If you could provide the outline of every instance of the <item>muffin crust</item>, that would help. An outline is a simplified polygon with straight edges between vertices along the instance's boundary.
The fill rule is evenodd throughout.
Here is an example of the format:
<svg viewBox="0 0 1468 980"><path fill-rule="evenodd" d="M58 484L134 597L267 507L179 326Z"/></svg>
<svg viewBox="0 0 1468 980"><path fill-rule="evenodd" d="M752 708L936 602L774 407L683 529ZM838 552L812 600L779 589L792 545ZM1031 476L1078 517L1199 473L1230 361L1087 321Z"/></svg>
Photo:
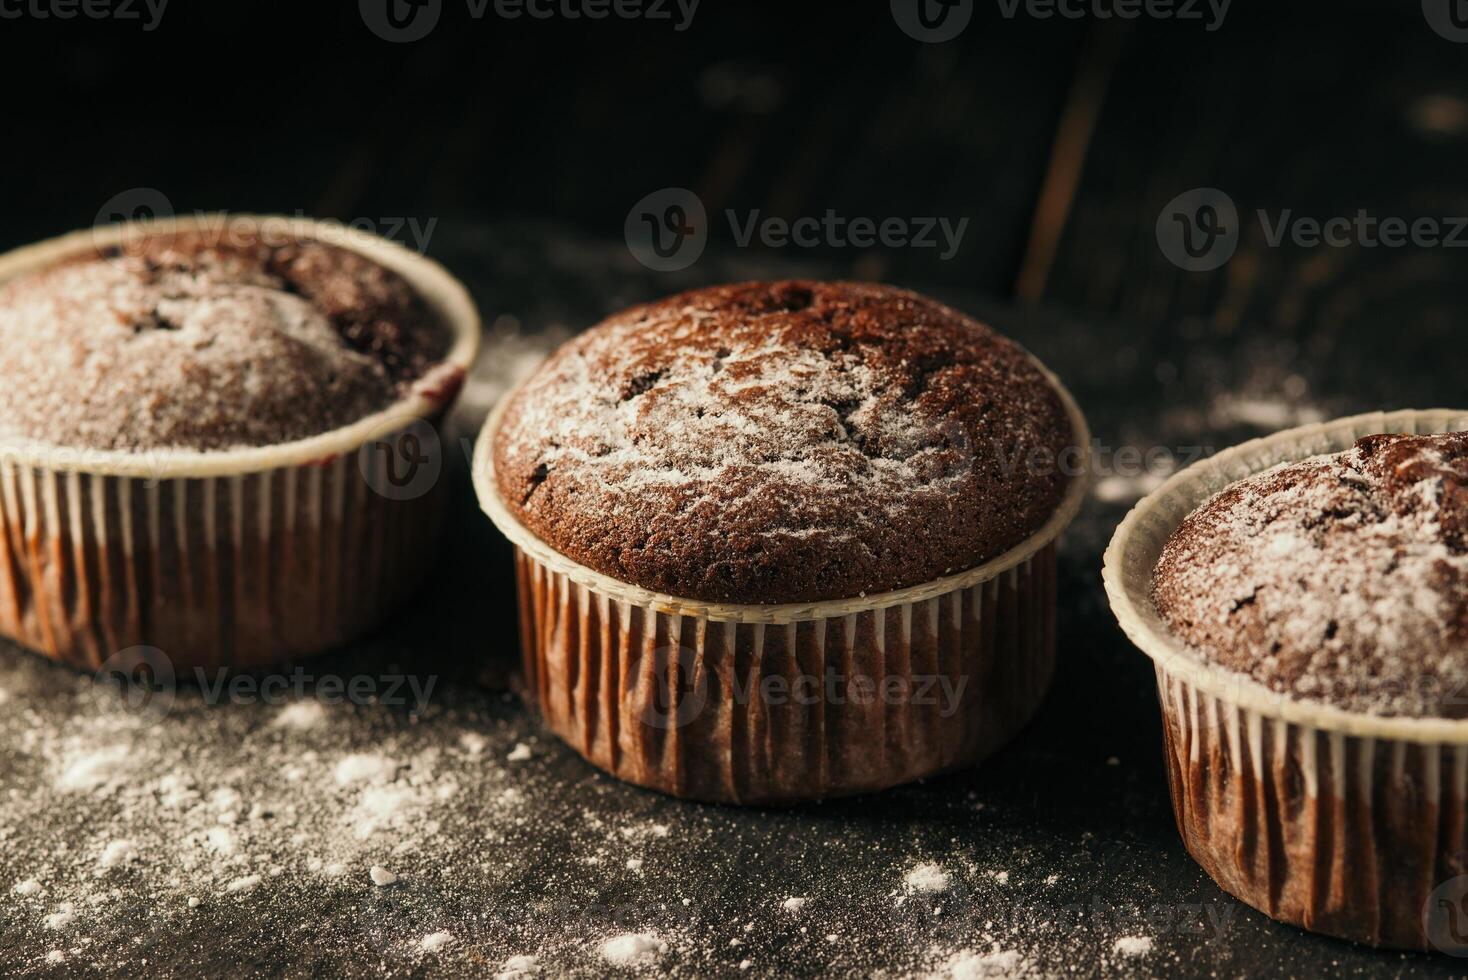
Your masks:
<svg viewBox="0 0 1468 980"><path fill-rule="evenodd" d="M914 585L974 567L1020 543L1055 513L1068 483L1064 463L1073 435L1060 395L1031 357L1018 346L948 307L906 291L866 283L753 282L690 292L619 313L561 348L512 398L492 446L500 495L520 521L558 552L623 582L690 599L744 603L781 603L855 597Z"/></svg>
<svg viewBox="0 0 1468 980"><path fill-rule="evenodd" d="M0 286L0 436L79 449L138 451L179 449L224 450L289 442L339 428L387 407L450 348L449 330L400 276L349 250L302 237L260 237L250 228L228 226L147 237L126 248L81 255Z"/></svg>
<svg viewBox="0 0 1468 980"><path fill-rule="evenodd" d="M1283 694L1371 714L1468 718L1468 433L1427 436L1381 435L1361 439L1350 451L1278 467L1224 489L1183 521L1164 548L1155 570L1152 600L1172 629L1207 660L1245 674Z"/></svg>

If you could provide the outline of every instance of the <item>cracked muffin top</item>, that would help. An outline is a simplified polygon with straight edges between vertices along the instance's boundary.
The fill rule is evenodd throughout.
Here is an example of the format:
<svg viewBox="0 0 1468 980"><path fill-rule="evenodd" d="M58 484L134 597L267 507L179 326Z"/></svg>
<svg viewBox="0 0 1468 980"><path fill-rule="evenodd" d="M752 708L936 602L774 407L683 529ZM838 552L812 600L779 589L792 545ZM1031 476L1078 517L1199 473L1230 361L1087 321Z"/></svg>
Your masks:
<svg viewBox="0 0 1468 980"><path fill-rule="evenodd" d="M977 566L1018 544L1045 524L1064 497L1073 435L1062 399L1035 360L1019 346L950 308L910 292L869 283L750 282L689 292L619 313L564 345L511 397L492 448L500 497L525 526L561 554L620 581L683 598L742 603L781 603L856 597L920 584Z"/></svg>
<svg viewBox="0 0 1468 980"><path fill-rule="evenodd" d="M451 332L401 276L354 252L305 237L260 234L255 225L221 223L218 227L145 236L126 245L75 256L0 286L0 437L78 449L131 451L236 449L286 443L340 428L387 408L451 348Z"/></svg>
<svg viewBox="0 0 1468 980"><path fill-rule="evenodd" d="M1363 438L1349 451L1279 466L1224 489L1188 516L1171 536L1156 565L1153 584L1153 602L1173 631L1209 661L1243 673L1282 694L1377 715L1468 718L1468 433L1426 436L1380 435Z"/></svg>

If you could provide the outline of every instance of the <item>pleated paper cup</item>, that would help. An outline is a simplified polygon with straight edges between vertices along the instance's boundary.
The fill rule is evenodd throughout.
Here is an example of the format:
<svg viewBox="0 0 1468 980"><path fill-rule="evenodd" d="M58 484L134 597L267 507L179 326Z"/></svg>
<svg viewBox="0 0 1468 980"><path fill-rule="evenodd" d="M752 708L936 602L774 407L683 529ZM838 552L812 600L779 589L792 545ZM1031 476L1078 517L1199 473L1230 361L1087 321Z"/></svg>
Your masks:
<svg viewBox="0 0 1468 980"><path fill-rule="evenodd" d="M501 498L494 470L492 444L511 396L501 400L478 440L473 476L482 506L516 548L524 689L552 730L591 763L628 782L685 798L730 803L784 803L874 791L979 762L1027 723L1048 688L1055 664L1056 539L1076 515L1086 495L1090 440L1085 421L1070 395L1055 381L1071 420L1079 463L1061 506L1041 529L1013 549L977 568L908 589L847 600L777 605L708 603L652 592L599 573L559 553L522 525Z"/></svg>
<svg viewBox="0 0 1468 980"><path fill-rule="evenodd" d="M234 451L86 451L26 442L0 442L0 632L39 652L81 668L97 669L122 651L153 647L177 670L195 667L251 667L323 651L369 630L419 583L432 561L446 481L440 477L446 461L436 429L458 391L477 350L480 320L464 287L437 263L386 240L335 224L294 218L235 215L205 215L82 231L0 256L0 283L68 257L126 243L136 237L237 223L312 238L354 251L401 275L452 328L452 351L393 406L349 426L293 443Z"/></svg>
<svg viewBox="0 0 1468 980"><path fill-rule="evenodd" d="M1188 851L1226 891L1276 919L1326 934L1380 946L1468 953L1468 721L1374 716L1290 698L1235 672L1209 665L1171 634L1150 599L1153 571L1165 543L1186 516L1223 488L1278 464L1349 449L1359 437L1381 433L1437 433L1468 429L1468 410L1378 412L1295 429L1234 447L1179 473L1137 505L1118 529L1105 556L1104 583L1114 612L1127 636L1154 661L1164 722L1166 764L1176 820Z"/></svg>

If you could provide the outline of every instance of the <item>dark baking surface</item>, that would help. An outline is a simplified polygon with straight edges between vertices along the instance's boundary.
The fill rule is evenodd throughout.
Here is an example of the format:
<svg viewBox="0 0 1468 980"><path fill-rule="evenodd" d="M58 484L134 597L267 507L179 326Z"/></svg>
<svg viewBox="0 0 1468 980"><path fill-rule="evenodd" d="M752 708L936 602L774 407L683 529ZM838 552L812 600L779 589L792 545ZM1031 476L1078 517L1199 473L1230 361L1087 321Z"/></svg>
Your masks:
<svg viewBox="0 0 1468 980"><path fill-rule="evenodd" d="M274 138L295 140L291 155L217 125L190 136L209 152L234 151L232 174L204 174L168 135L92 109L117 140L105 180L95 173L95 131L64 129L8 204L7 246L84 224L114 191L162 186L178 208L230 206L331 215L439 215L429 251L467 279L486 315L492 359L518 357L540 334L579 328L624 305L701 283L774 274L888 278L985 317L1039 354L1072 387L1102 447L1161 448L1182 459L1299 421L1383 408L1464 405L1461 330L1468 303L1461 253L1450 249L1270 248L1252 223L1233 261L1214 273L1182 273L1158 251L1153 226L1163 202L1194 186L1222 187L1244 208L1412 216L1464 213L1465 48L1432 34L1414 3L1389 16L1373 5L1299 5L1287 13L1236 10L1216 35L1184 24L1000 23L958 48L911 45L889 25L830 25L826 44L709 18L710 35L639 61L614 43L589 53L584 75L551 77L532 99L476 100L537 74L536 45L506 43L497 60L477 59L471 29L445 32L440 47L370 48L380 99L359 99L325 64L304 88L351 102L340 131L318 125L314 104L281 100ZM166 719L140 721L109 690L6 645L0 659L0 973L25 976L491 976L510 955L539 954L545 975L608 975L597 944L618 933L656 930L670 945L657 970L689 976L907 974L939 970L954 952L998 946L1048 974L1083 976L1453 976L1463 961L1364 949L1279 924L1227 897L1187 857L1171 821L1151 668L1118 632L1099 587L1099 556L1129 502L1093 499L1066 538L1061 558L1060 667L1052 693L1028 731L980 769L874 797L773 812L685 804L620 785L592 771L494 686L517 643L508 550L464 492L440 571L417 604L371 641L308 666L344 675L398 671L439 679L427 709L341 708L304 733L281 732L278 704L207 705L185 690ZM807 213L972 215L972 240L952 263L919 253L782 253L717 245L688 272L660 275L635 264L619 238L631 202L670 183L696 187L709 204ZM149 763L132 781L186 772L204 795L228 782L242 797L236 857L169 875L171 823L128 825L132 789L59 793L72 738L99 735ZM353 849L346 875L328 881L307 868L308 856L343 846L352 801L330 786L340 756L381 751L400 761L430 753L455 796ZM77 44L67 101L100 97L115 51L97 40ZM299 804L306 839L272 850L282 835L251 802ZM947 893L903 896L904 874L931 861L953 874ZM141 843L139 860L96 872L94 848L125 835ZM734 104L717 103L695 83L704 63L723 65ZM59 930L45 926L60 897L100 896ZM615 64L639 108L619 107L597 79ZM585 147L632 152L617 167L575 168ZM1112 950L1123 936L1150 936L1152 952L1130 959ZM773 86L784 98L768 111L740 107ZM196 57L212 57L236 36L227 24ZM379 889L365 875L376 863L403 877ZM304 782L282 780L282 761L300 757ZM230 894L223 882L255 873L255 890ZM417 945L441 929L455 938L435 953ZM44 109L21 104L11 125L31 124ZM18 897L11 884L35 877L43 891ZM460 749L464 731L486 738L478 754ZM790 895L811 899L799 916L781 908ZM138 44L159 54L169 25ZM1127 467L1102 452L1099 477Z"/></svg>

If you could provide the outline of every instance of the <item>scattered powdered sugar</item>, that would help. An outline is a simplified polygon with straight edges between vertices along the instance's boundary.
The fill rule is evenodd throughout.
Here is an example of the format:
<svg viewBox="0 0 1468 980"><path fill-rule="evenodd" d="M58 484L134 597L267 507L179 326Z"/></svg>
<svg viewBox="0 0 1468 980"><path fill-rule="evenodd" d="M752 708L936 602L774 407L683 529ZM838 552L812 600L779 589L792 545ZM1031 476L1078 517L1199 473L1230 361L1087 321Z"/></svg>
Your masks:
<svg viewBox="0 0 1468 980"><path fill-rule="evenodd" d="M667 824L661 823L648 822L621 826L618 830L621 836L631 841L638 841L667 838L671 832L671 828Z"/></svg>
<svg viewBox="0 0 1468 980"><path fill-rule="evenodd" d="M539 959L533 955L515 955L505 960L496 976L496 980L521 980L526 977L537 976L540 972Z"/></svg>
<svg viewBox="0 0 1468 980"><path fill-rule="evenodd" d="M438 931L425 936L419 941L418 948L421 952L430 953L439 951L454 941L453 935L447 931Z"/></svg>
<svg viewBox="0 0 1468 980"><path fill-rule="evenodd" d="M81 752L66 759L56 783L58 789L72 791L94 791L108 788L127 778L136 767L136 760L122 744L101 749Z"/></svg>
<svg viewBox="0 0 1468 980"><path fill-rule="evenodd" d="M318 727L326 721L327 715L324 706L317 700L300 700L292 703L281 709L272 723L278 727L299 730L308 730Z"/></svg>
<svg viewBox="0 0 1468 980"><path fill-rule="evenodd" d="M639 965L653 963L666 952L668 947L666 942L653 933L628 933L606 940L600 947L602 957L609 963L616 965Z"/></svg>
<svg viewBox="0 0 1468 980"><path fill-rule="evenodd" d="M757 862L788 829L788 815L774 815L763 829L738 814L652 797L592 773L509 702L475 692L414 717L383 707L335 710L305 729L275 722L288 705L210 705L184 687L166 718L137 713L115 690L0 645L0 684L19 693L20 710L0 712L0 747L13 786L0 836L7 955L32 974L58 949L75 972L108 973L122 952L135 953L140 921L177 935L209 934L220 944L201 951L200 972L218 972L242 953L271 943L352 948L381 972L501 976L603 975L620 970L681 976L769 975L790 958L836 977L910 977L939 968L961 950L1012 949L1054 973L1067 962L1074 935L1026 937L1007 924L974 926L1004 912L987 868L1009 869L1006 900L1039 878L1025 856L1000 843L1005 863L979 864L968 842L880 854L840 833L767 881L745 886L740 865ZM976 820L974 800L959 792L951 815L967 825ZM1091 956L1106 956L1114 936L1138 931L1131 925L1095 939ZM744 896L710 894L710 868ZM945 890L906 892L906 878L920 884L949 879ZM536 764L508 761L516 745L533 747Z"/></svg>
<svg viewBox="0 0 1468 980"><path fill-rule="evenodd" d="M370 786L363 789L357 803L345 819L353 835L361 839L369 839L382 832L405 828L410 822L420 818L430 804L422 789L406 783L395 783L390 785Z"/></svg>
<svg viewBox="0 0 1468 980"><path fill-rule="evenodd" d="M237 850L237 839L234 833L226 826L217 826L207 829L205 836L205 841L208 847L217 854L227 856L235 854Z"/></svg>
<svg viewBox="0 0 1468 980"><path fill-rule="evenodd" d="M352 754L341 759L335 767L334 776L337 783L344 785L368 782L377 782L387 779L396 771L396 765L391 760L377 754Z"/></svg>
<svg viewBox="0 0 1468 980"><path fill-rule="evenodd" d="M135 933L140 908L166 928L239 932L244 922L287 935L305 921L301 909L374 891L374 867L406 882L382 891L396 904L425 902L427 929L405 914L399 932L382 929L382 949L409 956L425 934L444 930L456 938L439 956L484 937L484 925L454 904L436 905L463 880L482 884L523 859L504 844L524 835L540 774L532 767L502 762L516 744L532 744L533 728L526 720L438 712L442 727L396 721L393 710L334 711L310 698L277 707L206 704L200 690L180 686L172 710L162 717L137 710L115 688L8 647L0 647L0 682L20 694L20 710L0 712L0 747L7 764L6 820L0 826L0 874L20 955L39 963L60 931L78 943L62 949L79 970ZM582 842L605 848L620 866L631 857L651 858L668 837L667 823L628 816L625 835L605 831ZM443 849L450 838L481 857L474 862L444 861ZM579 958L585 935L549 950L564 958Z"/></svg>
<svg viewBox="0 0 1468 980"><path fill-rule="evenodd" d="M508 761L515 762L526 761L532 758L532 750L526 743L517 743L512 750L506 757Z"/></svg>
<svg viewBox="0 0 1468 980"><path fill-rule="evenodd" d="M466 731L459 735L458 742L460 748L470 756L480 756L488 745L488 740L482 735L476 732Z"/></svg>
<svg viewBox="0 0 1468 980"><path fill-rule="evenodd" d="M1127 936L1118 938L1113 945L1113 952L1118 955L1129 958L1135 958L1145 956L1151 953L1153 948L1153 939L1145 936Z"/></svg>
<svg viewBox="0 0 1468 980"><path fill-rule="evenodd" d="M1111 474L1097 479L1092 488L1092 494L1096 499L1105 503L1124 503L1133 502L1145 496L1162 485L1171 474L1171 468L1150 469L1134 475Z"/></svg>
<svg viewBox="0 0 1468 980"><path fill-rule="evenodd" d="M911 893L934 893L946 891L951 885L951 875L936 863L926 862L917 865L907 872L903 879L904 888Z"/></svg>
<svg viewBox="0 0 1468 980"><path fill-rule="evenodd" d="M64 929L71 925L76 916L75 906L70 902L63 902L56 911L46 916L44 920L45 929L58 930Z"/></svg>
<svg viewBox="0 0 1468 980"><path fill-rule="evenodd" d="M929 975L934 980L1020 980L1038 975L1033 966L1018 951L994 949L986 952L966 951L956 953L937 970Z"/></svg>
<svg viewBox="0 0 1468 980"><path fill-rule="evenodd" d="M225 890L231 894L238 894L251 892L261 883L262 878L258 873L237 878L227 883Z"/></svg>
<svg viewBox="0 0 1468 980"><path fill-rule="evenodd" d="M1225 429L1239 424L1269 431L1273 431L1325 421L1325 413L1319 408L1293 400L1251 397L1234 393L1224 393L1215 398L1209 408L1210 423L1216 429Z"/></svg>
<svg viewBox="0 0 1468 980"><path fill-rule="evenodd" d="M125 839L109 841L103 849L98 861L99 867L103 869L111 869L138 860L138 850L136 845L133 841Z"/></svg>

